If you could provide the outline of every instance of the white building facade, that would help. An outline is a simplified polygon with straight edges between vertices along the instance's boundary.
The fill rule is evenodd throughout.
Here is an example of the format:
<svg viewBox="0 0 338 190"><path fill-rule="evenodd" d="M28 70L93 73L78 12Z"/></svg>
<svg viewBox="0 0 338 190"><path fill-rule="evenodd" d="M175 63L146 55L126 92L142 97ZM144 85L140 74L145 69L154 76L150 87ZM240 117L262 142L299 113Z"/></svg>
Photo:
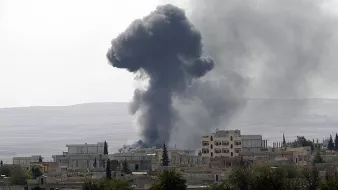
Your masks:
<svg viewBox="0 0 338 190"><path fill-rule="evenodd" d="M108 155L104 155L104 142L99 142L96 144L69 144L65 146L68 148L68 151L63 153L62 155L53 155L53 158L54 162L58 162L59 163L61 167L65 167L68 169L86 169L90 168L99 167L97 168L105 167L105 159L106 161ZM96 166L94 166L95 164L94 163L96 159Z"/></svg>
<svg viewBox="0 0 338 190"><path fill-rule="evenodd" d="M28 166L32 163L36 163L39 162L40 157L42 159L44 158L39 155L32 155L34 156L26 157L13 157L13 165L18 165L22 167L30 167Z"/></svg>

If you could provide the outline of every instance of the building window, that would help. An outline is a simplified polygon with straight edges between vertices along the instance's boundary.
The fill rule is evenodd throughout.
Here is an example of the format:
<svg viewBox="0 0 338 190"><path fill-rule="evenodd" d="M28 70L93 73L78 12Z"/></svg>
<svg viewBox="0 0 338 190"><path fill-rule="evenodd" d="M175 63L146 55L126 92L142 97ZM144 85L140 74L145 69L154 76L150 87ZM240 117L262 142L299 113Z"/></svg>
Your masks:
<svg viewBox="0 0 338 190"><path fill-rule="evenodd" d="M231 152L231 157L233 157L233 152Z"/></svg>
<svg viewBox="0 0 338 190"><path fill-rule="evenodd" d="M221 149L215 149L215 153L221 153L222 152Z"/></svg>
<svg viewBox="0 0 338 190"><path fill-rule="evenodd" d="M220 146L222 143L218 141L216 141L214 143L216 146Z"/></svg>
<svg viewBox="0 0 338 190"><path fill-rule="evenodd" d="M135 171L138 171L139 169L139 165L137 164L135 164Z"/></svg>
<svg viewBox="0 0 338 190"><path fill-rule="evenodd" d="M211 143L210 148L211 149L213 149L213 145Z"/></svg>
<svg viewBox="0 0 338 190"><path fill-rule="evenodd" d="M210 141L213 141L213 136L210 136Z"/></svg>
<svg viewBox="0 0 338 190"><path fill-rule="evenodd" d="M231 150L233 148L233 144L231 144Z"/></svg>
<svg viewBox="0 0 338 190"><path fill-rule="evenodd" d="M209 153L209 149L202 149L202 153L207 154L205 153Z"/></svg>
<svg viewBox="0 0 338 190"><path fill-rule="evenodd" d="M203 141L202 144L204 146L208 146L209 144L209 142L207 141Z"/></svg>
<svg viewBox="0 0 338 190"><path fill-rule="evenodd" d="M213 152L210 153L211 157L213 157Z"/></svg>
<svg viewBox="0 0 338 190"><path fill-rule="evenodd" d="M241 145L241 141L235 141L235 145Z"/></svg>
<svg viewBox="0 0 338 190"><path fill-rule="evenodd" d="M233 141L233 136L230 136L230 140Z"/></svg>
<svg viewBox="0 0 338 190"><path fill-rule="evenodd" d="M227 141L222 141L222 145L227 146L229 145L229 142Z"/></svg>
<svg viewBox="0 0 338 190"><path fill-rule="evenodd" d="M241 152L241 149L235 149L236 154L237 153Z"/></svg>
<svg viewBox="0 0 338 190"><path fill-rule="evenodd" d="M225 153L229 153L229 149L222 149L222 152Z"/></svg>

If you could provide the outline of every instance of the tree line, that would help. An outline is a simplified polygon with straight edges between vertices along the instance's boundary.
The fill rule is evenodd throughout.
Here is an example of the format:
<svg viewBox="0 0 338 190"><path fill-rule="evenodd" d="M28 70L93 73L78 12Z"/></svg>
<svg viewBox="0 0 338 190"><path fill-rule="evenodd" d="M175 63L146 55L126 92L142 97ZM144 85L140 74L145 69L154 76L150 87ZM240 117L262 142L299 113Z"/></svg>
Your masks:
<svg viewBox="0 0 338 190"><path fill-rule="evenodd" d="M334 151L332 150L337 151L338 151L338 134L336 133L334 141L332 136L331 134L328 142L328 148L327 146L328 150Z"/></svg>
<svg viewBox="0 0 338 190"><path fill-rule="evenodd" d="M337 173L330 175L326 175L324 179L321 179L319 175L319 170L314 166L304 169L300 169L290 165L290 166L273 167L266 165L254 165L247 168L241 167L233 169L228 180L210 187L206 188L206 190L278 190L333 190L338 189L338 177ZM156 181L151 185L150 190L186 190L187 186L186 181L181 174L173 170L168 169L161 173ZM83 190L124 190L133 189L128 182L128 181L116 179L103 179L99 180L90 180L85 182L83 186Z"/></svg>

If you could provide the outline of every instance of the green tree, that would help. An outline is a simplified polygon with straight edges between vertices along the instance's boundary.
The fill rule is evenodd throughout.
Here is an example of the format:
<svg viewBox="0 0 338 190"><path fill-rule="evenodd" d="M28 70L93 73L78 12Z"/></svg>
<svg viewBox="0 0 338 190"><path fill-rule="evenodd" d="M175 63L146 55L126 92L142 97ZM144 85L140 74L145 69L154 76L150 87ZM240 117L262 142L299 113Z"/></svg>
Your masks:
<svg viewBox="0 0 338 190"><path fill-rule="evenodd" d="M334 149L336 151L338 151L338 136L337 132L335 136Z"/></svg>
<svg viewBox="0 0 338 190"><path fill-rule="evenodd" d="M333 139L331 134L328 142L328 150L334 150L334 144Z"/></svg>
<svg viewBox="0 0 338 190"><path fill-rule="evenodd" d="M32 166L31 169L33 179L35 179L43 175L42 171L41 171L39 166Z"/></svg>
<svg viewBox="0 0 338 190"><path fill-rule="evenodd" d="M245 164L243 156L241 156L239 164L239 167L244 168L245 168L246 164Z"/></svg>
<svg viewBox="0 0 338 190"><path fill-rule="evenodd" d="M122 162L122 172L124 172L126 174L130 174L131 172L129 166L129 165L126 159Z"/></svg>
<svg viewBox="0 0 338 190"><path fill-rule="evenodd" d="M25 172L21 167L14 167L12 171L11 172L11 179L10 177L11 184L16 185L25 185L28 178L28 177Z"/></svg>
<svg viewBox="0 0 338 190"><path fill-rule="evenodd" d="M8 177L11 177L11 174L13 167L12 167L8 165L3 165L0 169L0 175L4 175Z"/></svg>
<svg viewBox="0 0 338 190"><path fill-rule="evenodd" d="M293 146L291 147L303 147L310 146L311 148L312 153L314 149L314 145L312 141L307 139L303 136L297 136L297 138L292 144Z"/></svg>
<svg viewBox="0 0 338 190"><path fill-rule="evenodd" d="M206 189L209 190L237 190L237 188L233 186L228 182L223 182L220 184L215 184L208 188Z"/></svg>
<svg viewBox="0 0 338 190"><path fill-rule="evenodd" d="M106 141L104 143L104 155L107 155L108 153L108 145Z"/></svg>
<svg viewBox="0 0 338 190"><path fill-rule="evenodd" d="M286 147L286 142L284 132L283 134L283 140L282 144L283 142L283 147Z"/></svg>
<svg viewBox="0 0 338 190"><path fill-rule="evenodd" d="M316 190L318 187L320 183L319 172L319 170L314 166L313 166L310 171L311 172L304 170L303 174L305 179L307 189L310 190Z"/></svg>
<svg viewBox="0 0 338 190"><path fill-rule="evenodd" d="M109 179L111 180L105 179L102 179L98 180L86 180L82 187L83 189L84 190L132 190L132 189L127 181L116 179Z"/></svg>
<svg viewBox="0 0 338 190"><path fill-rule="evenodd" d="M93 167L96 168L97 166L97 161L96 156L93 163Z"/></svg>
<svg viewBox="0 0 338 190"><path fill-rule="evenodd" d="M279 166L279 168L283 169L285 171L286 177L286 178L290 179L294 179L302 177L302 175L300 171L293 165L282 165L284 166Z"/></svg>
<svg viewBox="0 0 338 190"><path fill-rule="evenodd" d="M324 163L324 161L322 157L321 156L320 152L316 152L316 153L313 159L312 163L315 164L320 163Z"/></svg>
<svg viewBox="0 0 338 190"><path fill-rule="evenodd" d="M319 188L321 190L334 190L338 189L338 177L336 176L331 176L333 177L328 177L328 179L324 180L320 183Z"/></svg>
<svg viewBox="0 0 338 190"><path fill-rule="evenodd" d="M119 169L120 165L121 164L117 161L119 160L111 160L110 163L111 161L110 166L112 171L117 171Z"/></svg>
<svg viewBox="0 0 338 190"><path fill-rule="evenodd" d="M107 160L106 169L106 177L107 179L111 179L111 172L110 163L110 159Z"/></svg>
<svg viewBox="0 0 338 190"><path fill-rule="evenodd" d="M187 189L186 180L178 173L173 170L166 170L158 177L159 181L154 184L150 187L150 190L185 190Z"/></svg>
<svg viewBox="0 0 338 190"><path fill-rule="evenodd" d="M236 187L241 190L247 190L249 189L250 179L250 175L248 169L242 168L237 168L233 169L229 177L229 182Z"/></svg>
<svg viewBox="0 0 338 190"><path fill-rule="evenodd" d="M0 164L1 168L3 165L3 161L1 159Z"/></svg>
<svg viewBox="0 0 338 190"><path fill-rule="evenodd" d="M285 171L281 168L273 167L267 165L265 166L252 166L249 172L251 176L250 179L250 186L252 189L259 190L268 190L272 189L277 190L284 190L285 188L285 181L286 175Z"/></svg>
<svg viewBox="0 0 338 190"><path fill-rule="evenodd" d="M163 145L162 157L162 161L161 159L162 163L162 166L169 166L169 158L168 153L165 142Z"/></svg>
<svg viewBox="0 0 338 190"><path fill-rule="evenodd" d="M82 188L84 190L101 190L101 188L100 181L96 180L92 180L88 179L83 183Z"/></svg>

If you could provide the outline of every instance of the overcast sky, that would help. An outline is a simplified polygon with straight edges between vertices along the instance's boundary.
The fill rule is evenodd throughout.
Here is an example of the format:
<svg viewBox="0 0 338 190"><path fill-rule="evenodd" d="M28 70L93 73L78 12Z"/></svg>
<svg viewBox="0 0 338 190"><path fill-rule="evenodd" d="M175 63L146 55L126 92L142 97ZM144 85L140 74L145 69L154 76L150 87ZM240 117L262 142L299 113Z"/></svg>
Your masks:
<svg viewBox="0 0 338 190"><path fill-rule="evenodd" d="M108 64L105 55L112 39L121 32L135 19L146 15L158 5L164 2L159 0L102 0L96 1L88 0L0 0L0 107L10 107L44 105L65 105L89 102L122 101L127 101L131 99L134 87L133 75L125 71L116 69Z"/></svg>
<svg viewBox="0 0 338 190"><path fill-rule="evenodd" d="M126 28L134 19L147 15L151 11L161 2L157 0L138 1L134 0L102 0L96 1L88 0L0 0L0 107L8 107L42 105L64 105L88 102L121 101L128 101L132 98L133 88L133 77L130 73L116 69L109 65L105 56L107 50L110 46L110 41Z"/></svg>

